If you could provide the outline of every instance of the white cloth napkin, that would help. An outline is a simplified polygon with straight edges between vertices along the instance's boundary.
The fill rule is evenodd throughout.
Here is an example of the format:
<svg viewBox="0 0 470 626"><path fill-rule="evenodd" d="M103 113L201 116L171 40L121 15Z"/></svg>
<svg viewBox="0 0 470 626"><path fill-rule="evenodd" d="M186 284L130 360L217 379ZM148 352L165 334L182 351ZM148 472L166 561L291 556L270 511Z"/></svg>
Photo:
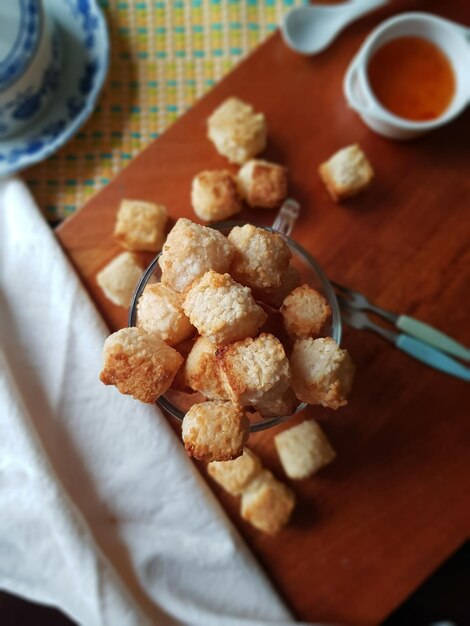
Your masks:
<svg viewBox="0 0 470 626"><path fill-rule="evenodd" d="M170 625L182 624L208 626L292 623L291 616L186 455L164 417L154 407L143 405L98 382L102 345L108 332L24 184L15 178L0 182L0 587L43 603L56 606L85 626Z"/></svg>

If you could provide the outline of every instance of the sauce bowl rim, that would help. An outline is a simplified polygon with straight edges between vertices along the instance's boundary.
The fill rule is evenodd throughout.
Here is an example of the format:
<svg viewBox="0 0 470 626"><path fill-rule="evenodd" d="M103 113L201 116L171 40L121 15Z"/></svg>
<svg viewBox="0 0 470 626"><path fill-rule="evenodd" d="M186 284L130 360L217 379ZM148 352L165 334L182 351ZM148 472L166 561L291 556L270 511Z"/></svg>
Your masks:
<svg viewBox="0 0 470 626"><path fill-rule="evenodd" d="M448 29L450 35L460 34L464 45L468 46L468 60L470 64L470 45L466 41L466 28L445 18L426 12L406 12L390 18L382 22L369 34L352 60L346 73L344 81L344 88L346 96L352 107L362 113L405 130L413 130L426 131L439 127L449 122L459 115L468 106L470 93L458 100L455 93L450 103L440 116L428 121L412 121L394 114L378 100L369 82L367 69L369 61L376 50L377 41L388 31L404 23L418 20L434 24ZM356 73L367 104L361 106L351 101L347 84ZM437 46L445 55L451 65L457 82L457 71L454 60L441 45L417 32L415 36L426 38Z"/></svg>

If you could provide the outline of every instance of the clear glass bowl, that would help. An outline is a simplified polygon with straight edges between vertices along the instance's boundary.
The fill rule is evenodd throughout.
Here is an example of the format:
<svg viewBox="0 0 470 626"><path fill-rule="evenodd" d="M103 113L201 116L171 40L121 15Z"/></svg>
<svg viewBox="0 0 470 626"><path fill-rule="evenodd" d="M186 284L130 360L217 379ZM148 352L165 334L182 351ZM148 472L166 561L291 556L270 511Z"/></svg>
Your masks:
<svg viewBox="0 0 470 626"><path fill-rule="evenodd" d="M291 238L283 236L293 254L291 264L300 272L302 284L307 283L324 295L330 305L332 314L328 323L324 329L322 335L331 337L340 345L342 331L340 311L334 289L319 264L307 251ZM193 403L204 401L203 397L197 393L192 394L175 391L171 389L157 400L157 404L176 418L183 420L185 413ZM128 326L136 326L137 303L144 289L149 282L160 282L161 272L158 262L159 256L158 254L145 271L135 291L129 311ZM293 415L262 418L253 412L250 428L251 432L257 432L274 426L289 419ZM244 226L244 222L221 222L210 226L227 235L234 226ZM293 416L308 406L305 403L299 403ZM277 232L269 227L262 226L266 231Z"/></svg>

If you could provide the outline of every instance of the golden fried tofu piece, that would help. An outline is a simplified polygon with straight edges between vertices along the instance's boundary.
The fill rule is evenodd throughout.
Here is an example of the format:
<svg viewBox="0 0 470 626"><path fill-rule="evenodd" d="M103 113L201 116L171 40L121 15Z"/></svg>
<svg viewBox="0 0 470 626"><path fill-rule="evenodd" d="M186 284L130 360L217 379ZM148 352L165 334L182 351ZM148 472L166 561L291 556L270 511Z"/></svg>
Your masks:
<svg viewBox="0 0 470 626"><path fill-rule="evenodd" d="M300 285L301 281L300 274L296 267L289 265L287 269L281 274L281 286L261 289L253 289L253 295L257 301L260 301L276 309L279 309L290 292Z"/></svg>
<svg viewBox="0 0 470 626"><path fill-rule="evenodd" d="M300 338L314 337L318 335L327 320L331 314L331 309L327 301L323 295L307 284L303 284L295 289L286 297L280 310L283 317L284 324L286 331L291 337Z"/></svg>
<svg viewBox="0 0 470 626"><path fill-rule="evenodd" d="M253 299L250 289L237 283L227 274L219 274L214 271L210 270L192 284L186 295L183 305L183 309L193 325L197 328L200 335L204 336L217 345L221 345L256 334L265 321L267 316L263 310Z"/></svg>
<svg viewBox="0 0 470 626"><path fill-rule="evenodd" d="M263 332L258 338L248 338L225 346L217 350L216 357L223 373L226 386L233 400L245 406L251 405L256 406L265 400L280 396L288 389L290 372L289 363L281 342L273 335Z"/></svg>
<svg viewBox="0 0 470 626"><path fill-rule="evenodd" d="M137 200L130 200L122 199L118 212L114 232L114 236L120 245L129 250L134 251L150 251L155 252L161 249L165 239L165 228L167 220L167 211L165 206L158 204Z"/></svg>
<svg viewBox="0 0 470 626"><path fill-rule="evenodd" d="M207 469L209 475L226 491L234 496L240 495L245 490L248 485L262 470L262 465L260 459L249 449L245 447L242 455L234 460L228 461L215 461L208 464Z"/></svg>
<svg viewBox="0 0 470 626"><path fill-rule="evenodd" d="M260 530L270 535L275 535L286 525L289 520L295 505L295 495L288 487L279 481L269 472L269 471L264 470L250 483L242 495L241 508L241 517Z"/></svg>
<svg viewBox="0 0 470 626"><path fill-rule="evenodd" d="M208 401L198 404L194 404L185 415L182 426L182 437L188 454L196 459L210 461L227 461L239 457L242 453L249 436L249 421L240 405L236 405L231 402L215 401Z"/></svg>
<svg viewBox="0 0 470 626"><path fill-rule="evenodd" d="M192 389L199 392L208 399L217 400L229 400L229 395L221 379L220 373L215 354L217 347L208 339L204 337L198 337L193 346L187 358L184 371L184 376L186 384Z"/></svg>
<svg viewBox="0 0 470 626"><path fill-rule="evenodd" d="M299 402L292 388L288 387L286 390L280 391L277 387L271 392L266 393L260 401L253 405L257 412L263 417L280 417L289 416L294 414Z"/></svg>
<svg viewBox="0 0 470 626"><path fill-rule="evenodd" d="M180 218L170 232L164 245L159 261L162 272L161 282L166 286L180 293L186 291L197 278L199 278L211 269L217 272L223 273L229 270L234 251L227 238L217 230L197 224L185 218Z"/></svg>
<svg viewBox="0 0 470 626"><path fill-rule="evenodd" d="M286 242L281 235L249 224L240 227L234 227L228 235L228 239L235 251L230 268L230 272L234 280L253 289L266 289L280 287L284 273L287 269L291 258L291 252Z"/></svg>
<svg viewBox="0 0 470 626"><path fill-rule="evenodd" d="M115 385L120 392L131 396L146 403L154 403L170 386L178 369L183 361L183 357L175 350L162 341L159 337L150 334L141 329L134 327L120 329L108 337L105 342L103 350L103 368L99 378L105 385Z"/></svg>
<svg viewBox="0 0 470 626"><path fill-rule="evenodd" d="M194 178L192 184L191 199L193 208L197 216L204 221L212 221L223 220L239 212L242 207L242 200L238 190L235 178L229 170L216 170L212 171L203 171Z"/></svg>
<svg viewBox="0 0 470 626"><path fill-rule="evenodd" d="M123 252L116 257L111 261L97 274L96 279L98 284L107 298L116 305L127 308L130 304L136 287L142 275L143 270L135 255L130 252Z"/></svg>
<svg viewBox="0 0 470 626"><path fill-rule="evenodd" d="M257 159L252 159L243 165L237 176L238 187L242 196L251 207L256 207L273 209L279 207L287 195L287 169L280 165L263 160Z"/></svg>
<svg viewBox="0 0 470 626"><path fill-rule="evenodd" d="M276 435L274 439L277 452L286 475L292 479L301 479L309 477L333 460L336 454L318 423L313 420L307 420Z"/></svg>
<svg viewBox="0 0 470 626"><path fill-rule="evenodd" d="M290 361L291 369L291 384L298 398L304 402L312 404L316 404L335 409L347 404L347 397L351 389L354 375L355 367L347 351L340 348L331 337L315 339L310 338L297 340L294 346Z"/></svg>
<svg viewBox="0 0 470 626"><path fill-rule="evenodd" d="M137 326L147 332L158 336L169 345L173 346L183 342L192 336L195 330L182 308L183 296L160 283L153 283L146 286L138 301L137 308Z"/></svg>
<svg viewBox="0 0 470 626"><path fill-rule="evenodd" d="M357 194L367 188L371 182L374 176L374 172L366 156L359 146L356 144L344 148L335 153L330 159L319 166L319 173L332 199L337 202Z"/></svg>
<svg viewBox="0 0 470 626"><path fill-rule="evenodd" d="M265 117L262 113L255 113L252 106L235 97L231 97L223 102L211 115L208 120L208 137L213 143L217 151L233 163L242 164L263 150L266 144L267 132Z"/></svg>

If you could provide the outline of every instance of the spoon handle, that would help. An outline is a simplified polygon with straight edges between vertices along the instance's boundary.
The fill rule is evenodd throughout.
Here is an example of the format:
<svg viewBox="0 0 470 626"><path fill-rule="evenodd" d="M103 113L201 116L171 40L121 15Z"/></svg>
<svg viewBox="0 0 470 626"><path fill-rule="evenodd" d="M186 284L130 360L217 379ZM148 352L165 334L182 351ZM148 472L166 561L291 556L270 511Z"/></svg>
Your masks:
<svg viewBox="0 0 470 626"><path fill-rule="evenodd" d="M358 0L349 2L347 6L344 6L345 10L347 10L348 18L348 22L361 16L371 11L387 4L389 0Z"/></svg>

